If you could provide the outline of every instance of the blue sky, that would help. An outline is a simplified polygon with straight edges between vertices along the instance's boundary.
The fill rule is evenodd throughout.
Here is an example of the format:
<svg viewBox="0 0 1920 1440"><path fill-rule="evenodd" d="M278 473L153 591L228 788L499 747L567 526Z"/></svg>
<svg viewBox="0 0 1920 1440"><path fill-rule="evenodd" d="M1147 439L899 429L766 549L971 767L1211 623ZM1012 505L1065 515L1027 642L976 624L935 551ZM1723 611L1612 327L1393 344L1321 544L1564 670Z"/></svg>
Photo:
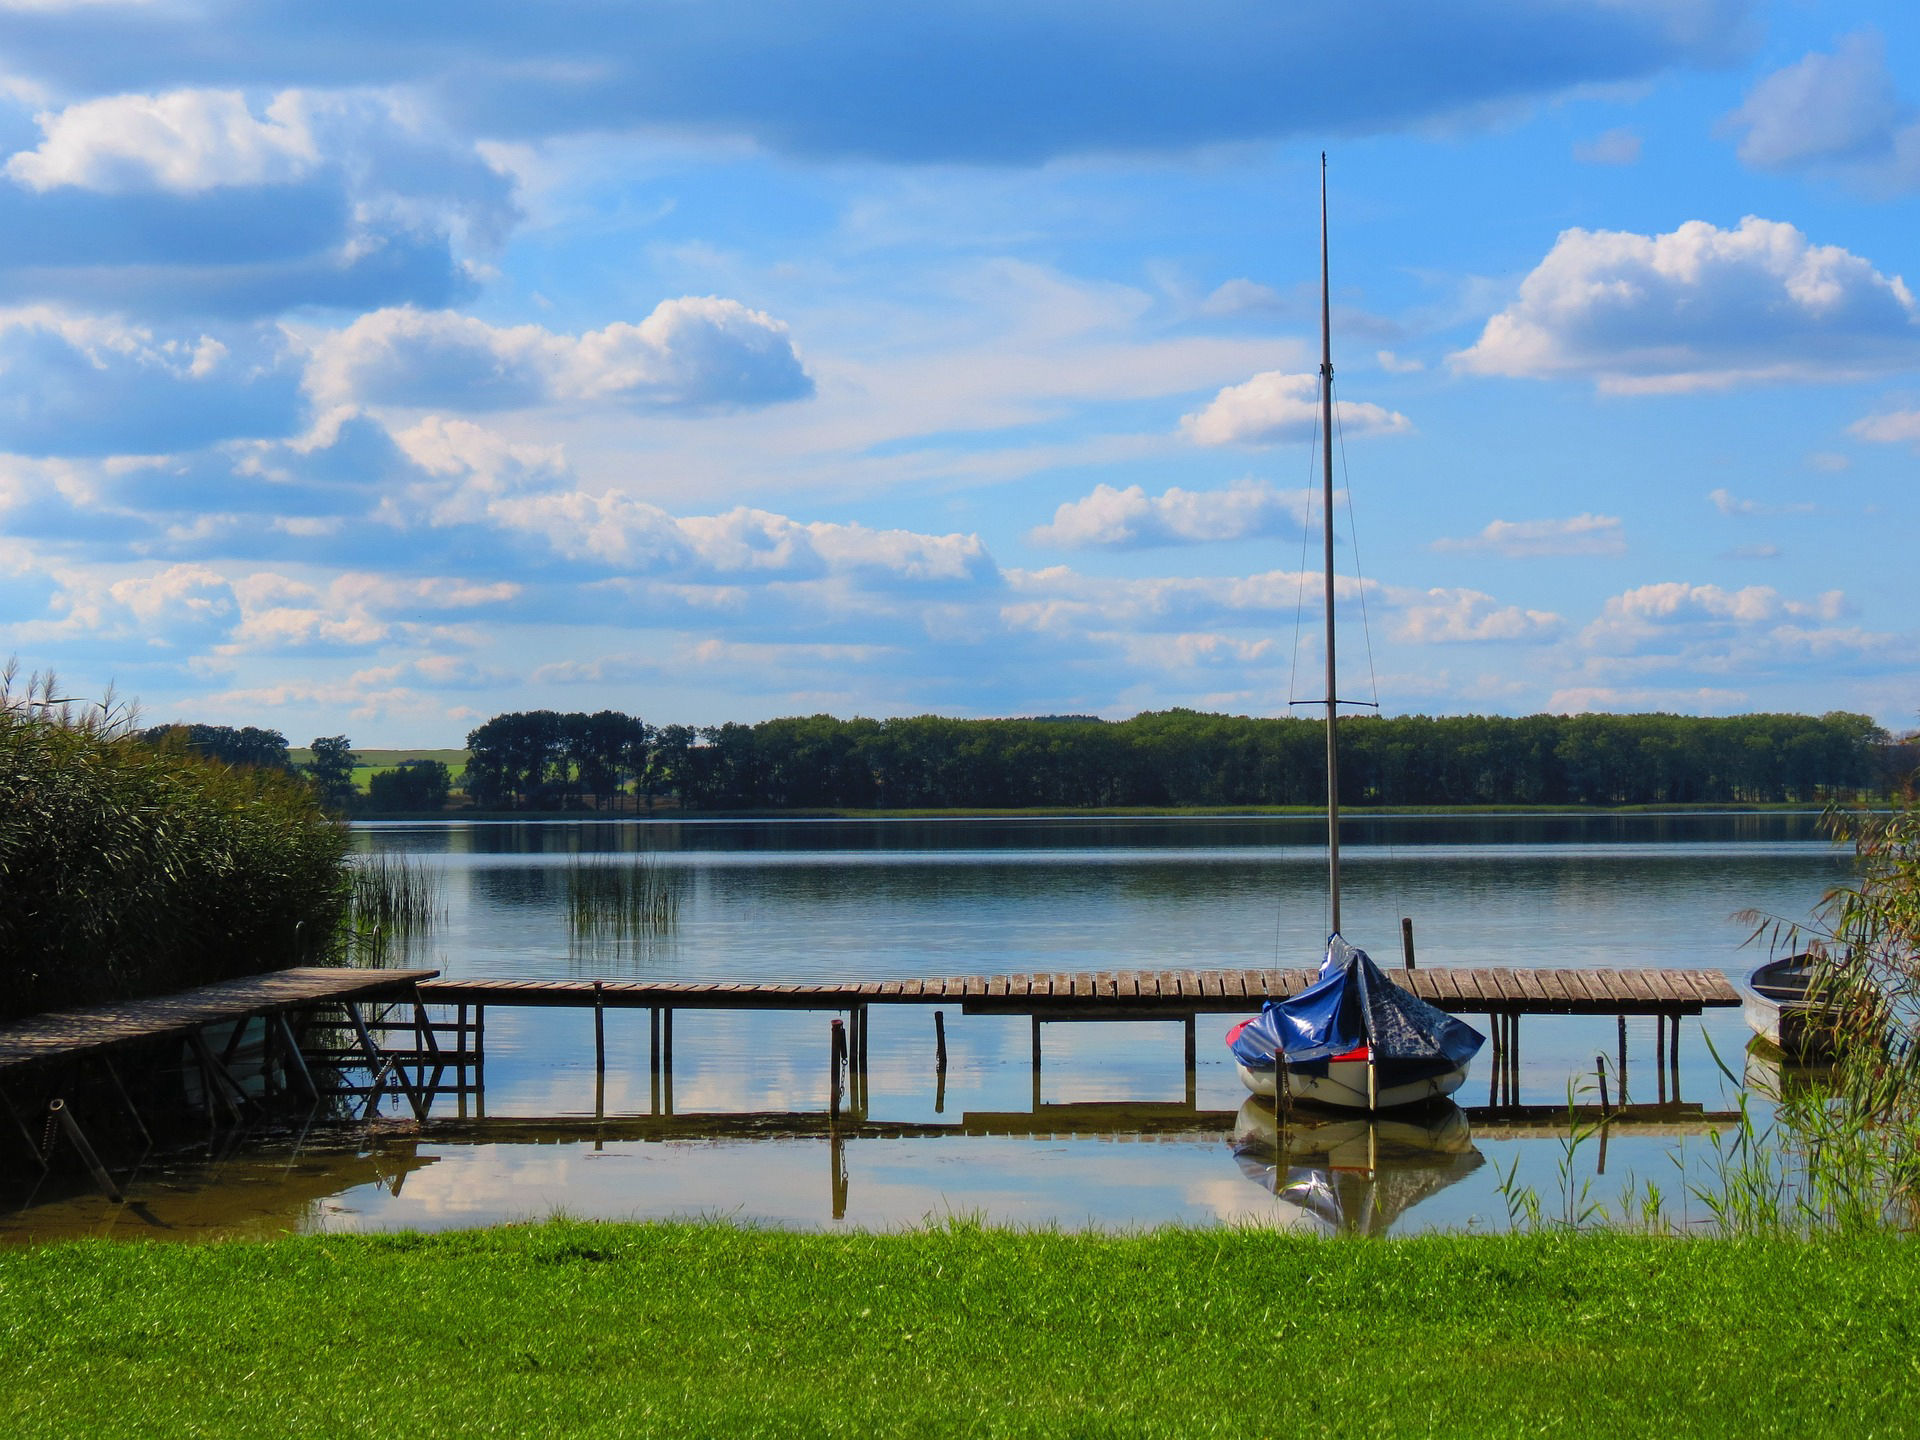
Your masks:
<svg viewBox="0 0 1920 1440"><path fill-rule="evenodd" d="M1920 584L1911 561L1920 427L1920 16L1910 6L1718 0L1373 0L1365 6L934 0L919 3L239 5L220 0L0 0L0 654L59 674L70 695L133 694L149 719L255 724L377 745L447 745L502 709L617 707L661 724L804 714L1125 714L1177 705L1268 715L1319 692L1315 549L1302 550L1317 357L1317 157L1329 151L1341 479L1342 686L1400 712L1861 710L1900 730L1920 719Z"/></svg>

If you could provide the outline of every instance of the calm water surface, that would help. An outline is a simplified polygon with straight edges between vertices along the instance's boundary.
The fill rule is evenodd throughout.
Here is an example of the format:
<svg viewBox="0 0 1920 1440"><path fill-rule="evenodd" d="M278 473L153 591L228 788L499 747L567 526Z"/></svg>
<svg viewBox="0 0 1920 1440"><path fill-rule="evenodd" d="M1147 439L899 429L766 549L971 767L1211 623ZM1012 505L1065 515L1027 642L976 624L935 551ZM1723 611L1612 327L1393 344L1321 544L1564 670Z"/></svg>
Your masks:
<svg viewBox="0 0 1920 1440"><path fill-rule="evenodd" d="M1325 1121L1281 1128L1245 1101L1220 1038L1231 1018L1202 1018L1194 1108L1188 1108L1178 1024L1050 1024L1036 1098L1027 1021L945 1014L950 1067L937 1088L930 1009L873 1011L868 1127L837 1141L823 1133L828 1017L682 1012L675 1021L674 1122L653 1122L644 1012L608 1012L608 1073L596 1092L590 1012L488 1010L486 1120L399 1134L384 1123L149 1176L123 1211L82 1195L0 1219L0 1237L82 1232L202 1234L471 1225L565 1213L606 1218L723 1215L791 1226L895 1226L958 1213L1009 1223L1112 1226L1225 1221L1372 1232L1505 1227L1502 1174L1556 1193L1565 1143L1546 1125L1455 1114L1418 1126ZM1317 961L1326 927L1324 855L1312 819L1197 819L388 824L356 827L356 850L405 854L437 873L444 919L409 959L452 975L808 981L1011 971L1300 965ZM1399 916L1414 917L1420 965L1705 966L1738 976L1759 962L1733 913L1749 907L1800 919L1850 868L1806 815L1367 818L1343 829L1345 933L1390 968L1399 958ZM676 932L640 948L568 944L565 873L576 854L648 853L681 897ZM1618 1130L1599 1176L1591 1146L1574 1163L1603 1199L1653 1180L1679 1224L1704 1216L1686 1188L1708 1177L1708 1125ZM1559 1106L1617 1041L1611 1019L1539 1017L1524 1022L1522 1102ZM1738 1070L1747 1035L1737 1011L1715 1011L1683 1029L1683 1096L1716 1111L1731 1103L1702 1035ZM1652 1099L1653 1021L1628 1022L1633 1098ZM1485 1052L1460 1099L1485 1103Z"/></svg>

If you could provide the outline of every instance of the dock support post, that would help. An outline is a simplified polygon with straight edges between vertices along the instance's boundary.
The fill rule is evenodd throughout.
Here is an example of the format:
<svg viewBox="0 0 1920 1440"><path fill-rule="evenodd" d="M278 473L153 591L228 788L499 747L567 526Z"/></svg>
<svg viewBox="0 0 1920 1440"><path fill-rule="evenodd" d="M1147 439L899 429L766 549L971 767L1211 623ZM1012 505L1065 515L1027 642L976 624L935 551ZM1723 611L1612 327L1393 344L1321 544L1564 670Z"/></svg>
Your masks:
<svg viewBox="0 0 1920 1440"><path fill-rule="evenodd" d="M604 1083L605 1055L605 1017L603 983L597 980L593 982L596 1074L600 1083Z"/></svg>
<svg viewBox="0 0 1920 1440"><path fill-rule="evenodd" d="M102 1052L100 1056L101 1062L114 1089L133 1122L147 1150L151 1151L154 1145L153 1138L112 1062L110 1054Z"/></svg>
<svg viewBox="0 0 1920 1440"><path fill-rule="evenodd" d="M1656 1016L1656 1034L1654 1052L1654 1057L1658 1082L1658 1103L1664 1105L1667 1100L1667 1068L1665 1063L1667 1019L1662 1013Z"/></svg>
<svg viewBox="0 0 1920 1440"><path fill-rule="evenodd" d="M1411 917L1402 917L1401 925L1404 965L1405 969L1410 972L1416 969L1413 923Z"/></svg>
<svg viewBox="0 0 1920 1440"><path fill-rule="evenodd" d="M944 1094L947 1064L947 1052L943 1011L936 1010L934 1015L936 1044L936 1085L935 1108L936 1115L944 1112Z"/></svg>
<svg viewBox="0 0 1920 1440"><path fill-rule="evenodd" d="M409 1079L403 1067L383 1052L373 1039L357 1003L349 1000L342 1002L355 1030L362 1051L367 1060L369 1070L375 1077L370 1083L373 1093L369 1096L368 1115L370 1119L379 1092L381 1074L390 1068L396 1076L418 1120L426 1120L426 1106L415 1083Z"/></svg>
<svg viewBox="0 0 1920 1440"><path fill-rule="evenodd" d="M1617 1075L1620 1106L1624 1107L1629 1105L1627 1060L1628 1056L1626 1016L1623 1014L1617 1017L1618 1027L1618 1052Z"/></svg>
<svg viewBox="0 0 1920 1440"><path fill-rule="evenodd" d="M317 1103L320 1098L320 1092L305 1062L304 1056L299 1047L296 1035L284 1011L276 1012L275 1019L283 1054L282 1063L284 1070L297 1079L311 1102Z"/></svg>
<svg viewBox="0 0 1920 1440"><path fill-rule="evenodd" d="M244 1116L235 1095L245 1099L244 1093L225 1066L213 1053L201 1027L195 1027L188 1032L188 1040L199 1062L210 1116L212 1111L216 1092L236 1126L243 1123Z"/></svg>
<svg viewBox="0 0 1920 1440"><path fill-rule="evenodd" d="M1519 1105L1521 1067L1520 1063L1520 1016L1518 1011L1509 1017L1509 1042L1508 1046L1510 1081L1509 1104Z"/></svg>
<svg viewBox="0 0 1920 1440"><path fill-rule="evenodd" d="M1596 1076L1598 1087L1600 1109L1603 1118L1611 1113L1605 1067L1605 1056L1596 1055Z"/></svg>
<svg viewBox="0 0 1920 1440"><path fill-rule="evenodd" d="M125 1197L104 1166L70 1110L62 1099L56 1098L49 1103L49 1115L57 1119L96 1182L113 1204L123 1203Z"/></svg>
<svg viewBox="0 0 1920 1440"><path fill-rule="evenodd" d="M1031 1017L1031 1060L1032 1082L1032 1107L1037 1113L1041 1103L1042 1048L1041 1043L1041 1018L1036 1014Z"/></svg>
<svg viewBox="0 0 1920 1440"><path fill-rule="evenodd" d="M1186 1104L1191 1109L1197 1107L1197 1016L1189 1014L1184 1021L1184 1071Z"/></svg>
<svg viewBox="0 0 1920 1440"><path fill-rule="evenodd" d="M1671 1091L1674 1104L1680 1103L1680 1017L1677 1013L1673 1018L1671 1026L1670 1047Z"/></svg>
<svg viewBox="0 0 1920 1440"><path fill-rule="evenodd" d="M1489 1013L1488 1018L1492 1047L1488 1104L1491 1108L1499 1103L1501 1082L1504 1068L1504 1049L1500 1014L1496 1011Z"/></svg>
<svg viewBox="0 0 1920 1440"><path fill-rule="evenodd" d="M830 1023L829 1115L831 1120L838 1121L842 1100L842 1069L847 1050L845 1027L841 1018L835 1016Z"/></svg>
<svg viewBox="0 0 1920 1440"><path fill-rule="evenodd" d="M661 1034L661 1007L655 1006L650 1008L649 1064L651 1088L651 1113L658 1114L660 1110L661 1096L660 1072Z"/></svg>
<svg viewBox="0 0 1920 1440"><path fill-rule="evenodd" d="M673 1008L663 1006L662 1017L661 1078L663 1114L671 1116L673 1111Z"/></svg>

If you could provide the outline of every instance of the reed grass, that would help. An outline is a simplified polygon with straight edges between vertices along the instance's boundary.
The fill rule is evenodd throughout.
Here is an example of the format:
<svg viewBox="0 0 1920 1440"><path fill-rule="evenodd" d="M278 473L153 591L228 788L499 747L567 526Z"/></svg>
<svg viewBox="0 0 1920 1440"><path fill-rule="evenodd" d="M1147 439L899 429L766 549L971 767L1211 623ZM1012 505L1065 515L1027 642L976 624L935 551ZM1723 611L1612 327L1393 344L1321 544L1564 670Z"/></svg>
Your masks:
<svg viewBox="0 0 1920 1440"><path fill-rule="evenodd" d="M136 737L134 711L109 697L94 705L67 699L54 676L33 675L21 686L15 666L0 669L0 1022L43 1010L151 995L258 971L337 960L336 936L348 903L344 828L325 814L305 781L275 770L230 766Z"/></svg>
<svg viewBox="0 0 1920 1440"><path fill-rule="evenodd" d="M346 916L340 935L344 963L375 967L392 964L412 953L431 933L444 914L440 898L440 873L405 854L379 852L350 861L351 878Z"/></svg>
<svg viewBox="0 0 1920 1440"><path fill-rule="evenodd" d="M570 935L574 945L610 945L624 947L671 933L678 926L679 892L670 875L653 856L644 854L636 857L573 857L567 869L567 911Z"/></svg>
<svg viewBox="0 0 1920 1440"><path fill-rule="evenodd" d="M354 1435L783 1436L1626 1436L1899 1436L1920 1412L1920 1368L1913 1363L1920 1274L1908 1243L1887 1236L1828 1242L1686 1240L1610 1234L1427 1237L1335 1242L1251 1230L1167 1228L1129 1236L1007 1231L958 1222L904 1233L803 1234L726 1226L557 1224L473 1232L195 1245L87 1242L0 1253L0 1432L21 1440L76 1435L335 1437Z"/></svg>

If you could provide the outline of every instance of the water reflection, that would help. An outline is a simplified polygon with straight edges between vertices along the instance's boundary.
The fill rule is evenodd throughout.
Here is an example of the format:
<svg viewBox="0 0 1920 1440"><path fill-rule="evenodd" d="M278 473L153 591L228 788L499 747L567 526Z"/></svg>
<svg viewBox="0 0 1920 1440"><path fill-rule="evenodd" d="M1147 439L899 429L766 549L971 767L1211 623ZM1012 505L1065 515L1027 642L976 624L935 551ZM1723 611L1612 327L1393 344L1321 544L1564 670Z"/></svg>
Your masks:
<svg viewBox="0 0 1920 1440"><path fill-rule="evenodd" d="M1295 1107L1282 1120L1269 1097L1250 1097L1236 1115L1231 1147L1243 1174L1282 1203L1284 1222L1327 1235L1348 1234L1382 1235L1418 1204L1472 1174L1483 1164L1464 1111L1449 1102L1409 1118L1355 1117L1310 1113Z"/></svg>

